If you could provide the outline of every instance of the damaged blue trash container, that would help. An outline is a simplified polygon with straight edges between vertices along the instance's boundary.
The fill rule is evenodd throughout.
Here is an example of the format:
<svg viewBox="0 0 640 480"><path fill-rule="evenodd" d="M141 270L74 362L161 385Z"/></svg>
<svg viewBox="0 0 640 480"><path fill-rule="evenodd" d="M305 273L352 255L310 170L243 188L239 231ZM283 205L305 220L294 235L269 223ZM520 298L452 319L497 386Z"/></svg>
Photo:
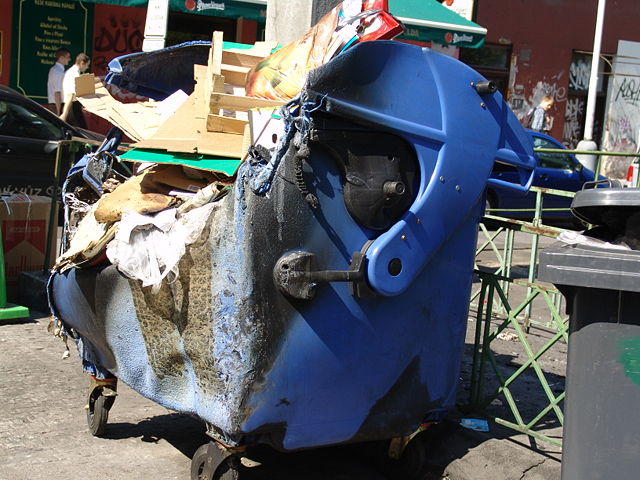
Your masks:
<svg viewBox="0 0 640 480"><path fill-rule="evenodd" d="M485 205L484 193L494 161L509 164L520 171L521 184L500 186L527 191L533 166L532 143L499 93L476 72L456 60L425 48L389 41L359 44L311 73L299 100L284 109L289 133L278 149L263 157L250 159L241 166L233 192L218 202L199 240L186 250L176 281L163 283L158 294L121 274L113 265L74 270L52 277L51 300L60 319L82 339L84 362L99 365L143 395L173 410L195 414L207 423L209 435L229 447L263 442L283 451L405 436L427 421L440 419L454 403L465 332L478 226Z"/></svg>

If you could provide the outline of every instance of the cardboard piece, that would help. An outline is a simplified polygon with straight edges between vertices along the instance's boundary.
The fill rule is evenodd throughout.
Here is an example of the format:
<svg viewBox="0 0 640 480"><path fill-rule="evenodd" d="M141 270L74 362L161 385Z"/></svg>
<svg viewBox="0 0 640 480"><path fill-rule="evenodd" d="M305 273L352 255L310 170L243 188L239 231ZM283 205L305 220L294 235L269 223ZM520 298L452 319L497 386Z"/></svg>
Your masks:
<svg viewBox="0 0 640 480"><path fill-rule="evenodd" d="M19 273L26 271L36 271L51 267L44 264L51 201L50 197L38 196L30 196L23 194L0 197L0 228L2 232L6 281L7 299L14 302L18 300ZM56 258L56 227L51 243L50 262ZM54 220L57 226L57 207Z"/></svg>
<svg viewBox="0 0 640 480"><path fill-rule="evenodd" d="M169 152L218 156L238 159L244 157L249 143L249 134L246 111L250 108L281 105L281 102L244 96L244 81L246 73L273 50L274 43L260 42L248 49L223 49L223 32L213 32L212 43L207 66L194 65L194 77L196 81L194 91L168 119L162 115L162 108L155 108L159 103L147 102L124 104L113 98L99 80L93 84L93 90L88 87L82 91L90 92L77 97L87 111L104 118L124 131L126 135L134 141L134 148L163 150ZM234 85L235 81L243 85Z"/></svg>
<svg viewBox="0 0 640 480"><path fill-rule="evenodd" d="M112 97L99 79L95 79L94 88L94 93L76 97L87 111L105 119L122 130L130 138L135 141L140 141L152 136L165 119L160 111L156 110L157 102L122 103Z"/></svg>
<svg viewBox="0 0 640 480"><path fill-rule="evenodd" d="M95 94L95 75L91 73L87 74L82 74L75 78L75 82L76 96L92 95Z"/></svg>

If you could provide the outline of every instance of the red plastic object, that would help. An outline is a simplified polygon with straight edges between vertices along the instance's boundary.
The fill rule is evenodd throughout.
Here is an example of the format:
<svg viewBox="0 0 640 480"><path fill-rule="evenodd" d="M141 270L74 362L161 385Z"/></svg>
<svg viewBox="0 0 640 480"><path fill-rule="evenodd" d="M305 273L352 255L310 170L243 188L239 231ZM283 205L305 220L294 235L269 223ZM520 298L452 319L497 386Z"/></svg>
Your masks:
<svg viewBox="0 0 640 480"><path fill-rule="evenodd" d="M380 22L380 26L374 30L362 36L358 41L358 43L367 41L392 39L403 32L404 28L401 23L394 18L386 9L383 10L375 15L373 22ZM363 4L363 11L372 8L383 8L377 5L383 4L386 8L387 0L369 0Z"/></svg>

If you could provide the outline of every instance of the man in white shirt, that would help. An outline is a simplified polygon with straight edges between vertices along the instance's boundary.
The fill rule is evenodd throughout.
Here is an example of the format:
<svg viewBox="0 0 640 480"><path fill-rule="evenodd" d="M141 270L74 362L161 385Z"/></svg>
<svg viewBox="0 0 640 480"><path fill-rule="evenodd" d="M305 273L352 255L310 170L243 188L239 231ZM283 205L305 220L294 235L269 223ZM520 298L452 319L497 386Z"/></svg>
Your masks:
<svg viewBox="0 0 640 480"><path fill-rule="evenodd" d="M63 96L62 91L62 86L65 70L65 66L69 63L71 56L70 52L64 48L60 48L55 53L56 63L49 69L47 87L48 103L55 106L55 114L60 115L62 111Z"/></svg>
<svg viewBox="0 0 640 480"><path fill-rule="evenodd" d="M75 100L75 79L87 70L90 64L90 58L84 53L79 53L76 57L75 64L65 72L62 87L64 103L64 107L60 118L75 126L86 128L81 106L79 102Z"/></svg>

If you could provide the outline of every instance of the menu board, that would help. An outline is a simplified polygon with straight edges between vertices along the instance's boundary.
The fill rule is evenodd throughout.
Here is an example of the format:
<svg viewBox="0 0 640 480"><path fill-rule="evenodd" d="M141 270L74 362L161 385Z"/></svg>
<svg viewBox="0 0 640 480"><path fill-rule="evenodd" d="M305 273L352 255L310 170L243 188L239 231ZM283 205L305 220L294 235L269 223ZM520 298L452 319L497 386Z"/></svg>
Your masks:
<svg viewBox="0 0 640 480"><path fill-rule="evenodd" d="M13 58L11 72L11 86L32 99L43 102L47 102L47 81L48 71L55 61L55 53L58 48L67 48L71 53L71 65L79 52L91 54L92 46L90 30L93 22L93 5L73 0L14 0Z"/></svg>

